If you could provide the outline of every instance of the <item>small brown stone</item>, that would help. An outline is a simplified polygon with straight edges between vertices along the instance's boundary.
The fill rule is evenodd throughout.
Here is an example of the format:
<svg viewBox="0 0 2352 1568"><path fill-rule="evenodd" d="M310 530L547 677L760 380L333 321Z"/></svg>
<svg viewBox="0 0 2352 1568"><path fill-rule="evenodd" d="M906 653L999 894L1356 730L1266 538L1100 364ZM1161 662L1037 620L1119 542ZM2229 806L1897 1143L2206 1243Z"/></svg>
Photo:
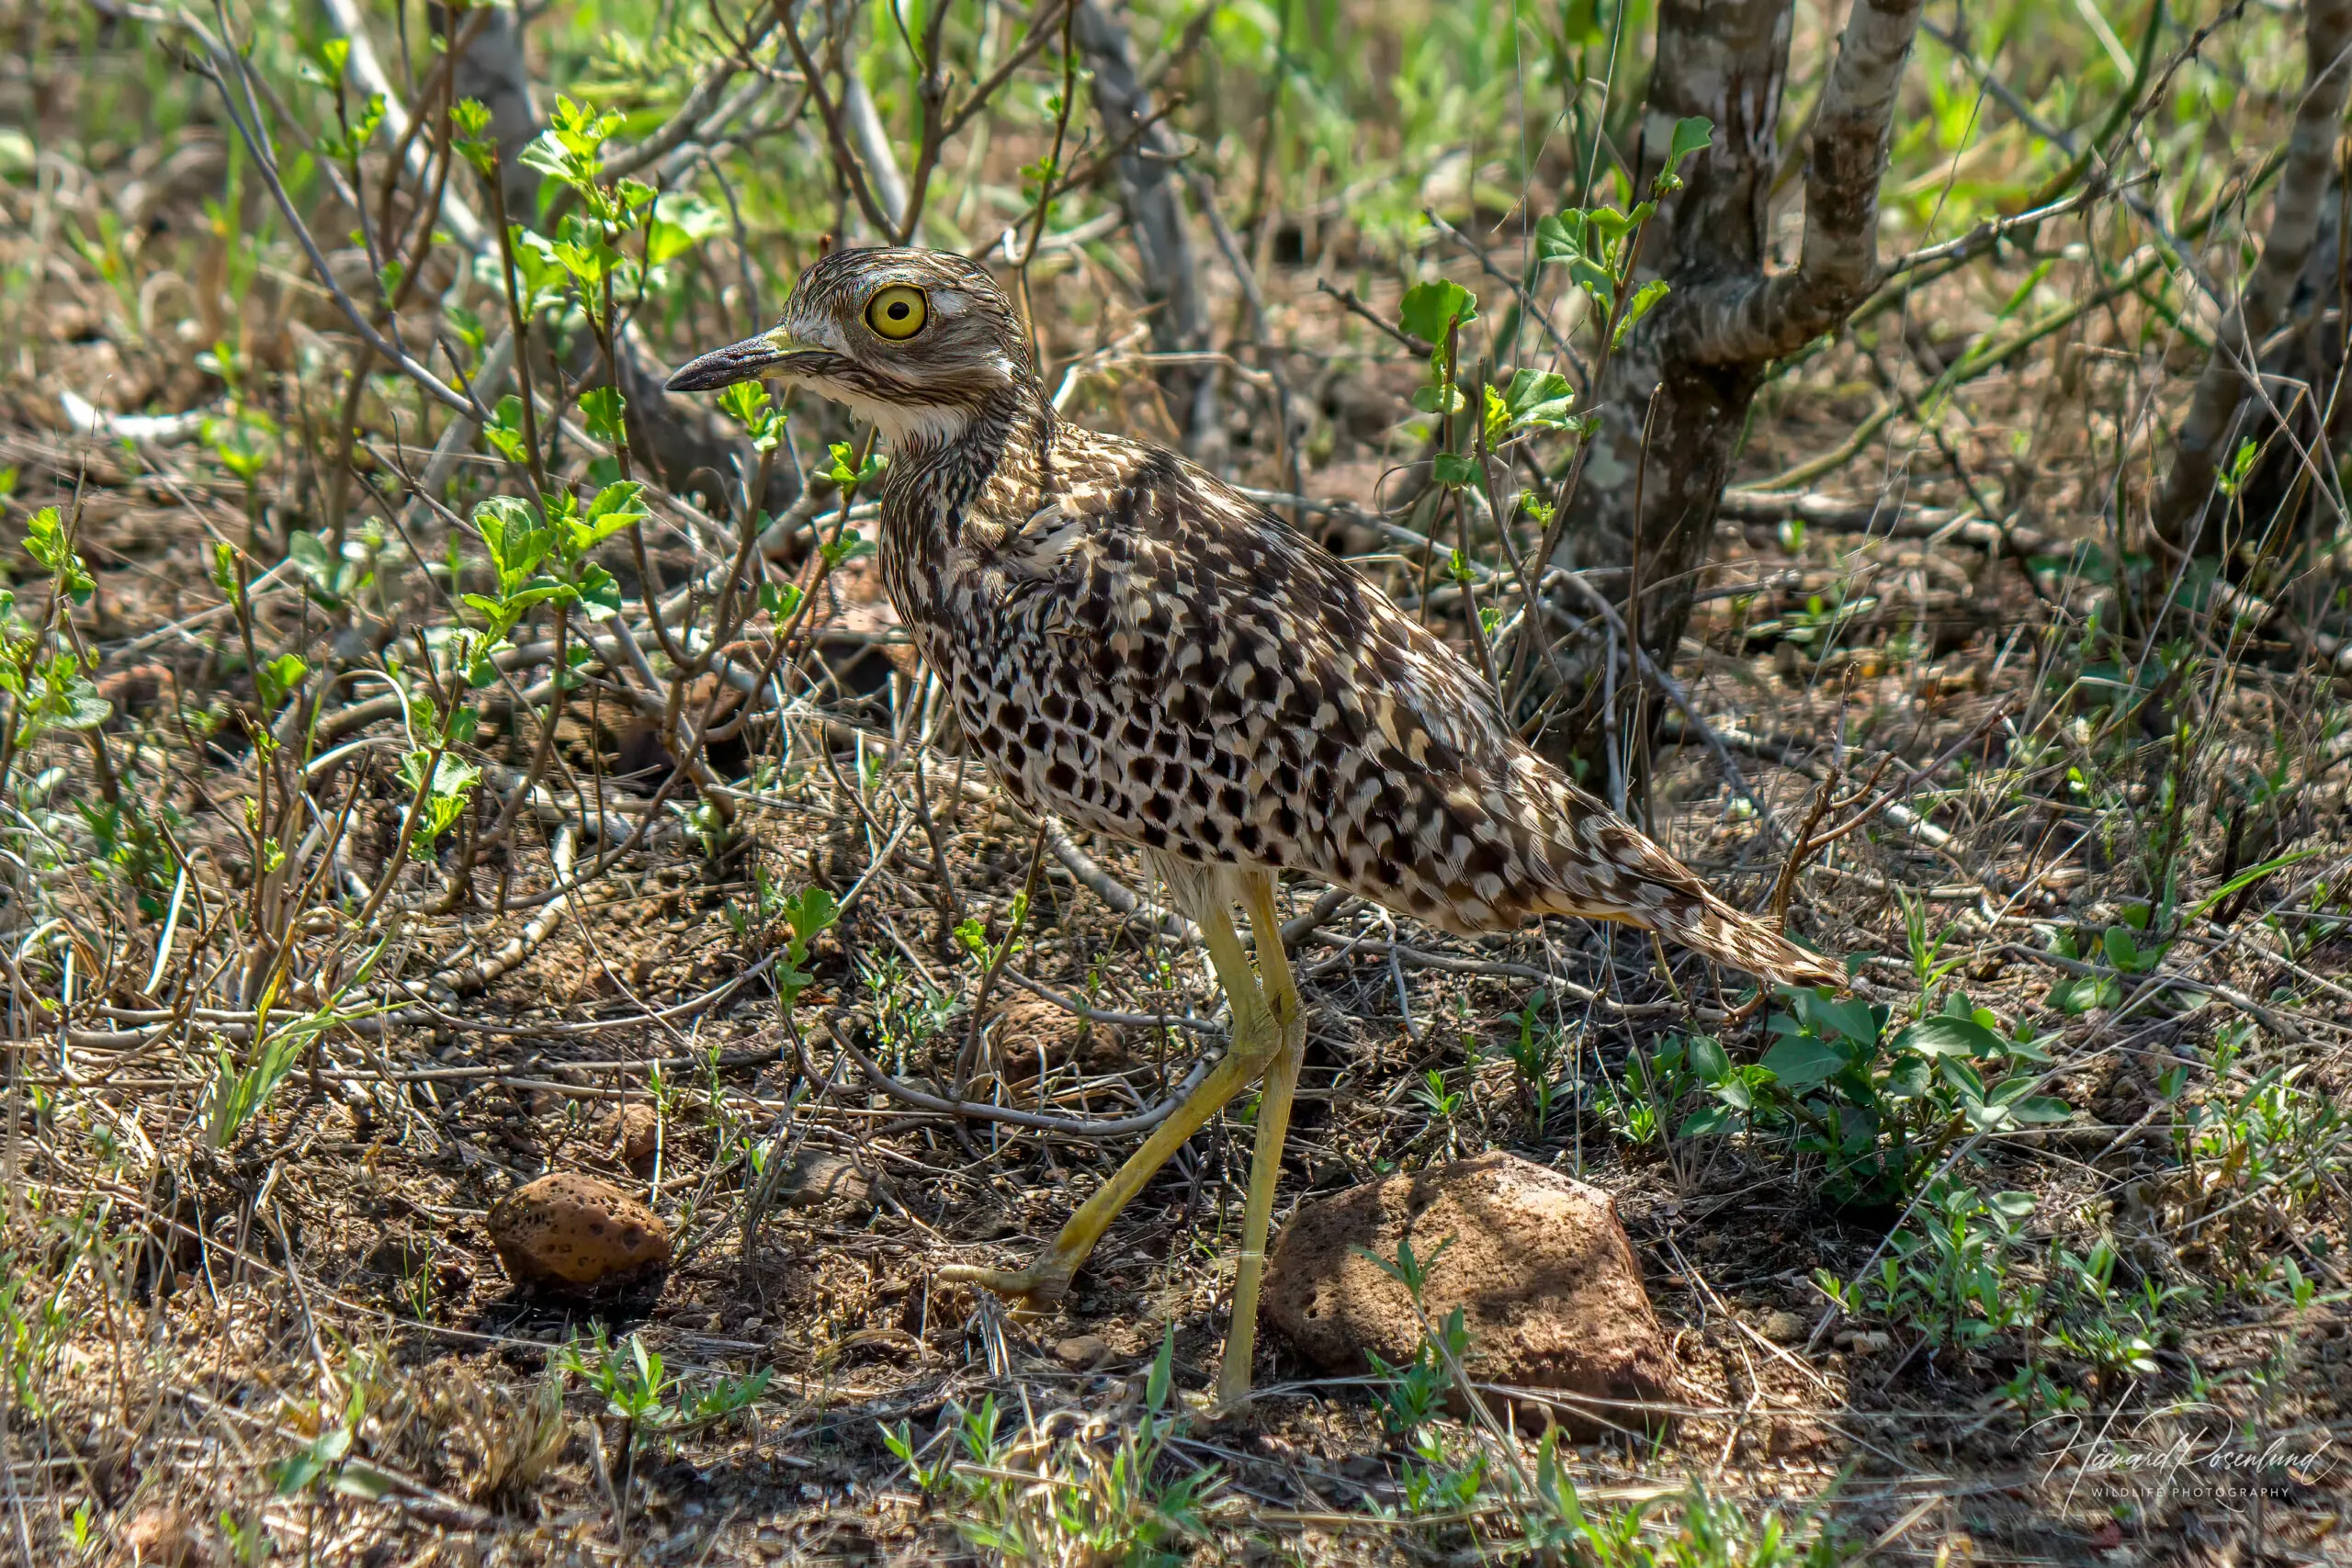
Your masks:
<svg viewBox="0 0 2352 1568"><path fill-rule="evenodd" d="M164 1505L152 1505L134 1517L122 1531L121 1542L130 1562L142 1568L196 1568L211 1558L205 1540L178 1510Z"/></svg>
<svg viewBox="0 0 2352 1568"><path fill-rule="evenodd" d="M1084 1071L1101 1071L1117 1064L1121 1054L1118 1033L1113 1027L1078 1018L1062 1007L1039 998L1017 994L996 1008L989 1027L999 1073L1006 1083L1017 1085L1034 1081L1041 1070L1068 1065Z"/></svg>
<svg viewBox="0 0 2352 1568"><path fill-rule="evenodd" d="M775 1201L787 1207L815 1209L838 1207L844 1211L861 1211L872 1205L872 1179L864 1168L849 1158L823 1151L805 1150L780 1177Z"/></svg>
<svg viewBox="0 0 2352 1568"><path fill-rule="evenodd" d="M493 1244L510 1277L522 1288L563 1293L616 1294L659 1281L670 1263L673 1244L665 1223L641 1201L614 1185L579 1173L559 1172L541 1177L499 1200L491 1210L487 1225Z"/></svg>
<svg viewBox="0 0 2352 1568"><path fill-rule="evenodd" d="M1766 1315L1761 1329L1762 1337L1782 1345L1796 1343L1807 1337L1809 1328L1806 1320L1797 1313L1783 1309Z"/></svg>
<svg viewBox="0 0 2352 1568"><path fill-rule="evenodd" d="M1407 1289L1363 1254L1393 1260L1405 1239L1429 1272L1423 1306L1433 1323L1460 1308L1470 1337L1468 1370L1479 1382L1566 1393L1599 1403L1588 1407L1550 1405L1563 1425L1579 1438L1650 1424L1627 1404L1671 1398L1676 1382L1673 1359L1645 1291L1639 1267L1607 1192L1508 1154L1498 1153L1430 1169L1394 1176L1306 1205L1285 1228L1268 1265L1263 1298L1266 1319L1310 1360L1329 1372L1352 1375L1369 1371L1368 1351L1394 1365L1411 1360L1423 1337Z"/></svg>
<svg viewBox="0 0 2352 1568"><path fill-rule="evenodd" d="M622 1104L603 1119L598 1127L599 1145L630 1166L652 1158L660 1145L661 1133L659 1115L651 1105L639 1101Z"/></svg>
<svg viewBox="0 0 2352 1568"><path fill-rule="evenodd" d="M1100 1337L1092 1335L1081 1335L1063 1339L1056 1345L1055 1358L1065 1366L1077 1371L1092 1371L1110 1359L1114 1353L1111 1346Z"/></svg>
<svg viewBox="0 0 2352 1568"><path fill-rule="evenodd" d="M160 664L142 663L108 672L96 682L96 694L113 705L117 718L132 718L154 709L173 680L172 671Z"/></svg>

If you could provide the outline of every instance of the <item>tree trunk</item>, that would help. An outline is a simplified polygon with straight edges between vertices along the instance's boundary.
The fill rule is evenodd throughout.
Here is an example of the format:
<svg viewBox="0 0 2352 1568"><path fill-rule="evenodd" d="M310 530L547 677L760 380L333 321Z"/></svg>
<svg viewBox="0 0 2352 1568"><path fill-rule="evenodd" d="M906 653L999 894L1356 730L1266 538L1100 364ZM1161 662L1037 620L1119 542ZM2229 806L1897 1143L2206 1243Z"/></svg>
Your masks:
<svg viewBox="0 0 2352 1568"><path fill-rule="evenodd" d="M2278 506L2312 494L2329 495L2328 477L2315 473L2308 443L2320 422L2313 417L2312 400L2327 400L2342 356L2340 322L2331 344L2315 341L2329 335L2312 325L2274 341L2278 329L2304 313L2322 323L2343 291L2340 250L2326 258L2325 271L2314 277L2315 249L2333 205L2326 200L2336 169L2339 136L2352 82L2352 0L2311 0L2306 8L2307 85L2296 113L2261 257L2215 332L2215 345L2177 436L2175 462L2154 508L2156 536L2177 555L2208 552L2221 544L2219 481L2242 440L2276 435L2278 414L2288 418L2290 439L2278 445L2244 492L2248 518L2268 518ZM2266 396L2251 396L2258 388L2249 370L2258 370Z"/></svg>
<svg viewBox="0 0 2352 1568"><path fill-rule="evenodd" d="M1125 150L1115 159L1120 201L1138 254L1156 353L1199 353L1209 346L1209 325L1175 166L1182 149L1165 120L1156 120L1151 96L1139 82L1127 28L1101 0L1080 0L1072 24L1073 40L1092 75L1091 96L1107 142ZM1215 467L1220 451L1214 376L1198 365L1162 366L1159 378L1176 423L1186 434L1191 455Z"/></svg>
<svg viewBox="0 0 2352 1568"><path fill-rule="evenodd" d="M1589 570L1620 569L1596 581L1624 612L1628 629L1658 669L1668 669L1688 622L1696 580L1750 404L1770 364L1837 327L1867 297L1875 276L1878 195L1894 103L1921 11L1920 0L1855 0L1810 138L1803 256L1796 269L1767 276L1768 206L1791 35L1791 0L1663 0L1638 186L1645 189L1662 159L1666 131L1679 118L1700 115L1714 123L1713 145L1685 167L1686 187L1666 200L1645 243L1643 275L1667 279L1672 291L1611 357L1596 399L1600 420L1555 565ZM1584 696L1550 732L1549 749L1589 764L1601 761L1604 642L1587 638L1566 671Z"/></svg>

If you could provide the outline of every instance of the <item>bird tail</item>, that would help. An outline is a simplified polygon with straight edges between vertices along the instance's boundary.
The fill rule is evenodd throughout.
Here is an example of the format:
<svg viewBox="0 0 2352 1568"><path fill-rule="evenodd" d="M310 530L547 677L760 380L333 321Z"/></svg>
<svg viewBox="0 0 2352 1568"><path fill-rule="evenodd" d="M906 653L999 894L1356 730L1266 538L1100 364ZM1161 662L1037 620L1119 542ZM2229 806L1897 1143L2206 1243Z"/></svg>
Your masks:
<svg viewBox="0 0 2352 1568"><path fill-rule="evenodd" d="M1845 987L1847 980L1837 961L1796 945L1771 924L1733 908L1664 849L1532 755L1521 763L1523 791L1549 807L1547 829L1535 846L1546 891L1536 902L1541 910L1635 924L1725 964L1778 983Z"/></svg>
<svg viewBox="0 0 2352 1568"><path fill-rule="evenodd" d="M1800 947L1764 920L1740 911L1702 887L1693 898L1679 889L1638 921L1666 938L1731 966L1781 984L1843 987L1848 983L1840 966L1826 957Z"/></svg>

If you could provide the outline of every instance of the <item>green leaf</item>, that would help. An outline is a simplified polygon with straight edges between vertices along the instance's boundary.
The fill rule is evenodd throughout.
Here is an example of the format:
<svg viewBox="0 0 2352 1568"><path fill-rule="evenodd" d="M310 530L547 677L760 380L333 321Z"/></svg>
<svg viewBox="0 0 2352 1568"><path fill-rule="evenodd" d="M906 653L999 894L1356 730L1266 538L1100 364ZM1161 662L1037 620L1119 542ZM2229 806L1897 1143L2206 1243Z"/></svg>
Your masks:
<svg viewBox="0 0 2352 1568"><path fill-rule="evenodd" d="M624 419L625 399L617 388L601 387L582 393L579 402L588 434L593 437L616 446L624 444L627 438Z"/></svg>
<svg viewBox="0 0 2352 1568"><path fill-rule="evenodd" d="M649 514L642 502L643 483L631 479L616 481L601 488L589 505L587 519L590 525L602 530L600 536L607 536L613 529Z"/></svg>
<svg viewBox="0 0 2352 1568"><path fill-rule="evenodd" d="M521 430L522 404L518 395L509 394L501 398L492 410L490 421L481 427L483 435L500 454L511 462L521 463L526 461L526 447Z"/></svg>
<svg viewBox="0 0 2352 1568"><path fill-rule="evenodd" d="M621 606L621 595L616 581L609 571L595 563L588 563L580 569L575 590L580 606L592 619L602 620L618 612Z"/></svg>
<svg viewBox="0 0 2352 1568"><path fill-rule="evenodd" d="M2118 969L2127 973L2137 973L2144 966L2140 951L2130 931L2122 925L2109 925L2104 933L2103 946L2109 962Z"/></svg>
<svg viewBox="0 0 2352 1568"><path fill-rule="evenodd" d="M1166 1406L1172 1383L1173 1326L1172 1320L1164 1330L1162 1344L1155 1357L1147 1380L1146 1403L1148 1411L1158 1413Z"/></svg>
<svg viewBox="0 0 2352 1568"><path fill-rule="evenodd" d="M689 195L674 192L660 197L646 235L646 260L657 266L690 251L705 240L725 231L726 217L714 206Z"/></svg>
<svg viewBox="0 0 2352 1568"><path fill-rule="evenodd" d="M1577 397L1569 379L1560 372L1521 367L1515 370L1500 398L1507 413L1506 430L1512 432L1534 429L1566 429Z"/></svg>
<svg viewBox="0 0 2352 1568"><path fill-rule="evenodd" d="M1713 1036L1694 1036L1689 1043L1687 1058L1691 1070L1703 1083L1717 1084L1730 1074L1732 1066L1727 1052Z"/></svg>
<svg viewBox="0 0 2352 1568"><path fill-rule="evenodd" d="M285 653L261 666L258 671L258 682L265 705L275 706L299 687L308 672L308 666L302 659L293 653Z"/></svg>
<svg viewBox="0 0 2352 1568"><path fill-rule="evenodd" d="M1582 239L1583 214L1571 209L1565 214L1539 219L1535 235L1536 251L1539 260L1545 263L1565 263L1584 254Z"/></svg>
<svg viewBox="0 0 2352 1568"><path fill-rule="evenodd" d="M288 558L313 587L327 593L331 604L340 562L335 559L325 542L315 534L296 529L288 536Z"/></svg>
<svg viewBox="0 0 2352 1568"><path fill-rule="evenodd" d="M1723 1134L1733 1130L1736 1124L1735 1114L1727 1106L1717 1104L1704 1107L1695 1111L1682 1122L1675 1133L1679 1140Z"/></svg>
<svg viewBox="0 0 2352 1568"><path fill-rule="evenodd" d="M1712 120L1696 116L1679 118L1672 131L1667 164L1668 172L1679 173L1680 164L1689 158L1711 144L1713 127Z"/></svg>
<svg viewBox="0 0 2352 1568"><path fill-rule="evenodd" d="M780 627L797 613L804 596L799 585L789 582L762 582L759 591L759 604Z"/></svg>
<svg viewBox="0 0 2352 1568"><path fill-rule="evenodd" d="M1606 307L1613 298L1616 282L1615 276L1604 266L1585 255L1577 255L1566 260L1572 282L1589 295L1599 306Z"/></svg>
<svg viewBox="0 0 2352 1568"><path fill-rule="evenodd" d="M1883 1083L1883 1092L1889 1100L1914 1100L1924 1098L1929 1089L1933 1069L1929 1060L1912 1055L1900 1060L1890 1070Z"/></svg>
<svg viewBox="0 0 2352 1568"><path fill-rule="evenodd" d="M1997 1035L1973 1020L1940 1014L1905 1027L1889 1042L1889 1050L1895 1053L1910 1052L1928 1058L1996 1057L2004 1054L2006 1046Z"/></svg>
<svg viewBox="0 0 2352 1568"><path fill-rule="evenodd" d="M1475 487L1483 482L1483 471L1475 457L1442 451L1433 458L1432 474L1437 483L1455 488Z"/></svg>
<svg viewBox="0 0 2352 1568"><path fill-rule="evenodd" d="M331 1484L335 1494L357 1497L368 1501L379 1501L394 1490L395 1483L388 1473L363 1461L350 1461L337 1471Z"/></svg>
<svg viewBox="0 0 2352 1568"><path fill-rule="evenodd" d="M2262 863L2239 873L2200 901L2190 912L2184 923L2192 925L2202 919L2211 909L2242 889L2284 868L2320 854L2323 851L2313 848L2295 852Z"/></svg>
<svg viewBox="0 0 2352 1568"><path fill-rule="evenodd" d="M1827 1080L1848 1066L1848 1057L1824 1040L1805 1035L1793 1035L1783 1038L1763 1055L1760 1065L1767 1068L1785 1089L1799 1093Z"/></svg>
<svg viewBox="0 0 2352 1568"><path fill-rule="evenodd" d="M86 603L96 586L81 556L72 548L57 507L41 508L28 522L25 544L28 553L57 581L59 587L77 603Z"/></svg>
<svg viewBox="0 0 2352 1568"><path fill-rule="evenodd" d="M718 406L749 429L767 408L772 400L765 389L758 381L740 381L721 389L717 400Z"/></svg>
<svg viewBox="0 0 2352 1568"><path fill-rule="evenodd" d="M847 489L865 484L880 473L887 465L881 455L874 453L860 464L852 443L835 442L829 445L830 466L818 468L818 477L830 480L841 488Z"/></svg>
<svg viewBox="0 0 2352 1568"><path fill-rule="evenodd" d="M2224 496L2234 497L2242 491L2259 454L2259 446L2252 439L2241 441L2227 469L2216 476L2216 486Z"/></svg>
<svg viewBox="0 0 2352 1568"><path fill-rule="evenodd" d="M1621 345L1628 333L1669 292L1669 286L1664 279L1655 279L1640 287L1628 301L1612 336L1612 347Z"/></svg>
<svg viewBox="0 0 2352 1568"><path fill-rule="evenodd" d="M1869 1005L1856 998L1824 998L1812 992L1799 993L1799 1010L1815 1028L1824 1028L1860 1046L1869 1046L1878 1040L1880 1026L1878 1017Z"/></svg>
<svg viewBox="0 0 2352 1568"><path fill-rule="evenodd" d="M1400 322L1406 333L1441 348L1450 330L1477 321L1476 298L1469 289L1446 278L1418 283L1406 291L1400 302Z"/></svg>

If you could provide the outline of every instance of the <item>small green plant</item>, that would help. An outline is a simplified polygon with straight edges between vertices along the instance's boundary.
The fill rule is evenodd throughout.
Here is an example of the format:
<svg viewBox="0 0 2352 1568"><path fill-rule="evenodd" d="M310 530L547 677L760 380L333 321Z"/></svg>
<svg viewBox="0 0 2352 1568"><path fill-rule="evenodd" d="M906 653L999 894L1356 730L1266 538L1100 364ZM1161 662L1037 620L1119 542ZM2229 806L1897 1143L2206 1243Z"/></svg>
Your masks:
<svg viewBox="0 0 2352 1568"><path fill-rule="evenodd" d="M1449 1122L1459 1112L1464 1102L1464 1091L1449 1086L1444 1073L1436 1067L1424 1070L1420 1082L1412 1089L1413 1097L1435 1120Z"/></svg>
<svg viewBox="0 0 2352 1568"><path fill-rule="evenodd" d="M2089 1407L2089 1401L2075 1389L2052 1377L2047 1364L2038 1359L2027 1362L2000 1388L1996 1396L2030 1417L2080 1412Z"/></svg>
<svg viewBox="0 0 2352 1568"><path fill-rule="evenodd" d="M300 1063L308 1041L282 1030L259 1044L242 1066L225 1043L218 1048L216 1070L209 1096L210 1108L207 1125L208 1140L213 1148L227 1148L282 1081Z"/></svg>
<svg viewBox="0 0 2352 1568"><path fill-rule="evenodd" d="M806 969L810 943L837 921L841 911L831 894L820 887L812 886L779 902L788 930L785 953L775 971L781 1011L788 1015L796 1006L800 996L814 981L814 976Z"/></svg>
<svg viewBox="0 0 2352 1568"><path fill-rule="evenodd" d="M1533 1134L1540 1138L1547 1128L1567 1087L1557 1076L1561 1040L1558 1032L1544 1026L1542 1016L1548 994L1540 988L1532 995L1515 1020L1517 1033L1504 1047L1504 1053L1513 1065L1516 1082Z"/></svg>
<svg viewBox="0 0 2352 1568"><path fill-rule="evenodd" d="M888 1450L903 1463L921 1494L928 1498L947 1493L954 1480L956 1455L943 1444L917 1445L910 1422L902 1419L894 1429L886 1426L879 1427ZM991 1450L996 1415L992 1393L983 1402L987 1433L977 1448L983 1459ZM967 1424L984 1414L980 1411L966 1410L961 1413ZM934 1446L944 1449L937 1458L927 1461L923 1457ZM941 1438L947 1435L943 1426Z"/></svg>
<svg viewBox="0 0 2352 1568"><path fill-rule="evenodd" d="M432 1314L435 1243L428 1235L420 1249L408 1255L404 1260L410 1265L401 1276L401 1292L412 1316L420 1322L430 1321Z"/></svg>
<svg viewBox="0 0 2352 1568"><path fill-rule="evenodd" d="M1687 1043L1679 1064L1662 1050L1660 1064L1687 1070L1713 1102L1690 1114L1678 1128L1678 1136L1775 1134L1789 1134L1797 1152L1823 1158L1825 1196L1839 1203L1905 1202L1956 1136L2061 1121L2072 1112L2060 1100L2036 1093L2050 1058L2024 1028L2004 1036L1994 1015L1955 992L1941 1011L1888 1034L1886 1009L1792 987L1781 992L1789 1007L1767 1020L1776 1040L1757 1064L1735 1065L1718 1043L1702 1036Z"/></svg>
<svg viewBox="0 0 2352 1568"><path fill-rule="evenodd" d="M230 1510L222 1510L218 1517L220 1532L229 1547L231 1561L241 1568L256 1568L269 1560L274 1551L274 1543L263 1511L257 1504L242 1517Z"/></svg>
<svg viewBox="0 0 2352 1568"><path fill-rule="evenodd" d="M993 943L989 941L984 922L976 916L967 918L955 928L955 934L959 943L983 971L995 972L1016 951L1029 911L1029 896L1024 888L1013 893L1005 936Z"/></svg>
<svg viewBox="0 0 2352 1568"><path fill-rule="evenodd" d="M207 1135L211 1147L227 1149L266 1103L270 1096L329 1031L386 1010L383 1002L348 1006L348 998L366 986L392 940L387 933L364 956L333 993L318 1006L271 1028L270 1013L285 975L283 969L274 970L253 1015L259 1038L242 1064L225 1043L216 1048L216 1070L208 1096Z"/></svg>
<svg viewBox="0 0 2352 1568"><path fill-rule="evenodd" d="M342 1410L330 1420L321 1421L318 1435L290 1456L269 1466L266 1473L277 1495L283 1497L323 1489L372 1501L390 1492L393 1483L383 1472L353 1455L354 1445L366 1416L368 1386L363 1379L354 1382Z"/></svg>
<svg viewBox="0 0 2352 1568"><path fill-rule="evenodd" d="M44 1380L50 1365L66 1338L74 1315L62 1285L42 1295L37 1289L37 1276L22 1267L17 1254L0 1254L0 1372L5 1374L14 1406L34 1419L44 1419L49 1409Z"/></svg>
<svg viewBox="0 0 2352 1568"><path fill-rule="evenodd" d="M1074 1438L1056 1443L1006 1438L1000 1434L1001 1414L993 1394L962 1412L952 1436L945 1422L933 1445L948 1451L926 1461L906 1425L883 1432L885 1446L906 1465L924 1495L954 1506L956 1528L967 1542L1007 1562L1091 1562L1168 1568L1184 1560L1183 1543L1206 1535L1205 1509L1218 1481L1214 1469L1195 1469L1169 1481L1159 1474L1188 1422L1173 1402L1173 1329L1171 1325L1147 1376L1143 1414L1121 1428L1111 1449Z"/></svg>
<svg viewBox="0 0 2352 1568"><path fill-rule="evenodd" d="M577 1340L565 1347L555 1364L560 1371L579 1377L605 1402L605 1413L623 1421L625 1450L650 1437L675 1438L691 1429L716 1425L745 1409L763 1395L772 1375L764 1367L744 1377L720 1375L697 1387L668 1375L661 1354L648 1349L639 1336L631 1333L622 1346L612 1345L602 1324L593 1325L589 1349L584 1353Z"/></svg>
<svg viewBox="0 0 2352 1568"><path fill-rule="evenodd" d="M90 1502L85 1499L79 1503L67 1523L69 1543L75 1556L86 1557L94 1551L97 1543L95 1515Z"/></svg>
<svg viewBox="0 0 2352 1568"><path fill-rule="evenodd" d="M1816 1270L1816 1282L1849 1316L1874 1315L1918 1330L1931 1345L1967 1348L2038 1322L2042 1303L2041 1287L2026 1283L2016 1265L2020 1248L2019 1223L2035 1208L2032 1195L2015 1191L1984 1194L1971 1185L1945 1184L1922 1198L1910 1223L1892 1237L1877 1269L1848 1288L1827 1270Z"/></svg>

